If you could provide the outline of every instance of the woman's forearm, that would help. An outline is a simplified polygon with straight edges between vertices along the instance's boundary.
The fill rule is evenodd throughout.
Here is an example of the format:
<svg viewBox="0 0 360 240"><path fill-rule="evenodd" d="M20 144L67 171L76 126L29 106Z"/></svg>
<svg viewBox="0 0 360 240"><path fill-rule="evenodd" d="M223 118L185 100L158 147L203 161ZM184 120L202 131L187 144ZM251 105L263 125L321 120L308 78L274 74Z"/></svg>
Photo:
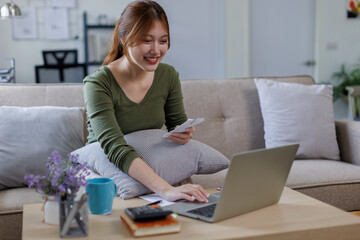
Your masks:
<svg viewBox="0 0 360 240"><path fill-rule="evenodd" d="M169 190L172 186L169 184L158 175L154 172L152 168L140 158L135 158L129 167L128 174L135 179L143 184L151 190L156 193L158 193L161 195L165 192Z"/></svg>
<svg viewBox="0 0 360 240"><path fill-rule="evenodd" d="M190 201L196 200L202 202L207 202L208 193L199 185L193 184L186 184L178 187L174 187L169 184L152 170L148 164L144 162L141 158L135 158L132 162L129 168L128 173L129 175L146 186L147 187L154 192L158 194L165 199L169 201L175 201L180 199L184 199Z"/></svg>

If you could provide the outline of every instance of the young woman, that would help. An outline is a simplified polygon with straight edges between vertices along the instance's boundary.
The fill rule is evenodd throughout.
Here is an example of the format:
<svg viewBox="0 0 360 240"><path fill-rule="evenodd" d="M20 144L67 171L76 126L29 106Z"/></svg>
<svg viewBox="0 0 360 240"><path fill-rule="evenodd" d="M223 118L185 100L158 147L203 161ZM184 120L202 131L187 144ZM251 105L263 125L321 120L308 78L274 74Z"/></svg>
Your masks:
<svg viewBox="0 0 360 240"><path fill-rule="evenodd" d="M174 68L168 65L160 63L170 46L169 26L165 12L159 4L153 1L145 0L130 3L125 9L116 24L112 39L111 49L102 66L94 73L84 79L84 93L87 110L89 136L88 143L98 141L109 159L113 163L120 169L166 199L171 201L182 199L193 201L207 202L208 193L199 185L187 184L174 188L161 178L143 161L132 147L126 144L123 135L131 132L148 129L159 129L165 124L170 131L187 120L182 100L181 86L178 74ZM174 133L168 138L179 144L186 144L191 138L195 128L189 128L183 133Z"/></svg>

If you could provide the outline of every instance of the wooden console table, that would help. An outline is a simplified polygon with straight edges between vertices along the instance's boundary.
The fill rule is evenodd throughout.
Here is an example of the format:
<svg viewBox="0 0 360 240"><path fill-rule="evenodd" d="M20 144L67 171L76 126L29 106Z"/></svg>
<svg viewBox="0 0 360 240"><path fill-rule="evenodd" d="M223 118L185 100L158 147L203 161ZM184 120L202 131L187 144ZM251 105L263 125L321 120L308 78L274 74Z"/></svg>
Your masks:
<svg viewBox="0 0 360 240"><path fill-rule="evenodd" d="M242 239L261 240L318 239L334 240L343 239L360 239L360 217L353 215L295 191L286 187L279 203L275 205L216 223L207 223L184 217L179 216L182 228L180 233L142 238L145 239ZM114 201L113 210L110 215L94 215L90 214L89 235L87 239L132 239L129 231L119 217L124 208L145 205L147 202L138 198L130 200L122 200L117 197ZM23 220L23 240L34 239L38 240L43 239L60 239L58 226L47 225L41 222L42 219L41 204L24 205ZM216 191L211 189L210 193Z"/></svg>

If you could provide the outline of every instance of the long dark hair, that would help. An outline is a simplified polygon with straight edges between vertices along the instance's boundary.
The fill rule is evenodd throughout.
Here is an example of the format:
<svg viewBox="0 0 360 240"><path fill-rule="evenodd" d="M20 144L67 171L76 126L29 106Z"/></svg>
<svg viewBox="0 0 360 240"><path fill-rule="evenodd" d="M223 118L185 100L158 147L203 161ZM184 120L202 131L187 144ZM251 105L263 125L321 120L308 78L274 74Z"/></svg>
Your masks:
<svg viewBox="0 0 360 240"><path fill-rule="evenodd" d="M103 65L109 64L124 55L131 61L127 49L128 46L133 46L141 42L146 34L147 34L153 25L156 20L162 22L168 33L168 49L170 46L170 37L169 26L166 14L163 8L159 4L154 1L146 0L141 0L139 1L135 1L131 3L125 8L120 17L117 21L112 37L110 50L103 63Z"/></svg>

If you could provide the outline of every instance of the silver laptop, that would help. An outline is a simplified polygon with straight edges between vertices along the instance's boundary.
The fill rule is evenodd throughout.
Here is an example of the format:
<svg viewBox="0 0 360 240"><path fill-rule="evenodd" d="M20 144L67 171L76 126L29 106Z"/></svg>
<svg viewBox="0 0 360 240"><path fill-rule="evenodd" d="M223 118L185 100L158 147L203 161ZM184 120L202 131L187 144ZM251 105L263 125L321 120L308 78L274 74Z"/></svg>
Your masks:
<svg viewBox="0 0 360 240"><path fill-rule="evenodd" d="M163 207L166 210L171 210L179 214L209 222L215 222L236 216L278 203L280 198L299 145L296 144L268 149L263 149L240 153L233 155L231 161L225 180L222 191L208 196L209 203L204 203L183 201Z"/></svg>

